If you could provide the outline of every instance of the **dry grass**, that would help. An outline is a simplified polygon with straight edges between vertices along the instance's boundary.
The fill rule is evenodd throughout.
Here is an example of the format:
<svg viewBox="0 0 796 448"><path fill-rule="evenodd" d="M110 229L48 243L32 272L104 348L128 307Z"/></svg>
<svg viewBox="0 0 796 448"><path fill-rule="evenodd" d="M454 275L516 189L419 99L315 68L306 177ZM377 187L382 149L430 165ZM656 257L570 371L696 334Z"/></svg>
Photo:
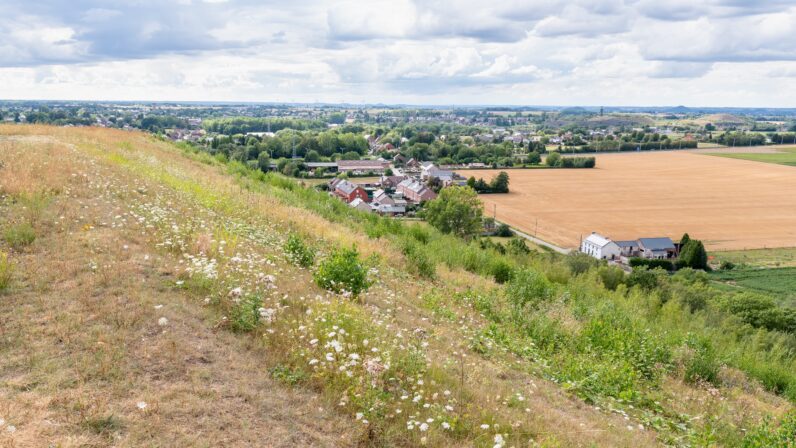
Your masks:
<svg viewBox="0 0 796 448"><path fill-rule="evenodd" d="M633 239L640 237L669 236L676 240L685 232L704 241L708 249L717 250L796 246L796 234L793 230L796 219L796 177L791 167L720 158L685 152L649 152L643 153L598 155L596 169L574 170L509 170L511 194L482 195L486 210L490 211L497 204L497 218L534 235L538 221L538 237L566 247L577 247L581 236L597 231L616 240ZM490 178L494 171L468 172L468 176Z"/></svg>

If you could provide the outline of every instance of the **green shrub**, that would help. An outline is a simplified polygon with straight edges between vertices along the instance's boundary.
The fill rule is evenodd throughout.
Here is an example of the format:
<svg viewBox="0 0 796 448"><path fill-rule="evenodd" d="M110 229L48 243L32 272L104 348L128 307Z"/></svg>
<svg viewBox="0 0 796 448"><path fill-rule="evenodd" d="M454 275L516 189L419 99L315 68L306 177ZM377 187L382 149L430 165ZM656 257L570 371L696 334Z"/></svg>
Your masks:
<svg viewBox="0 0 796 448"><path fill-rule="evenodd" d="M284 249L289 259L298 266L308 268L314 264L315 257L315 253L314 249L306 245L300 236L296 234L291 234L288 238L285 244Z"/></svg>
<svg viewBox="0 0 796 448"><path fill-rule="evenodd" d="M512 238L506 245L507 251L514 255L520 255L529 254L531 251L527 245L524 239L520 238Z"/></svg>
<svg viewBox="0 0 796 448"><path fill-rule="evenodd" d="M262 306L262 300L256 296L251 295L242 298L239 303L235 304L230 311L230 318L229 320L231 328L234 332L250 332L254 330L259 322L260 318L260 312L259 310Z"/></svg>
<svg viewBox="0 0 796 448"><path fill-rule="evenodd" d="M502 237L512 237L514 234L510 227L506 224L502 223L498 225L498 226L495 233L495 236Z"/></svg>
<svg viewBox="0 0 796 448"><path fill-rule="evenodd" d="M13 273L13 266L6 253L0 251L0 291L6 290L10 285Z"/></svg>
<svg viewBox="0 0 796 448"><path fill-rule="evenodd" d="M649 291L657 287L658 283L657 275L652 271L645 269L637 268L629 275L626 282L629 287L638 286L642 289Z"/></svg>
<svg viewBox="0 0 796 448"><path fill-rule="evenodd" d="M726 260L725 260L721 262L720 267L721 270L733 270L736 266L733 262Z"/></svg>
<svg viewBox="0 0 796 448"><path fill-rule="evenodd" d="M425 252L422 247L418 247L417 243L416 243L411 240L403 240L402 251L407 259L408 269L415 274L424 278L431 279L435 277L435 264L428 256Z"/></svg>
<svg viewBox="0 0 796 448"><path fill-rule="evenodd" d="M491 272L493 277L496 282L502 284L508 282L512 278L513 272L512 267L505 261L499 259L492 263Z"/></svg>
<svg viewBox="0 0 796 448"><path fill-rule="evenodd" d="M718 385L718 376L720 365L712 345L708 340L691 337L685 344L691 351L690 355L684 361L684 378L686 382L693 383L703 381Z"/></svg>
<svg viewBox="0 0 796 448"><path fill-rule="evenodd" d="M632 267L646 267L650 269L661 268L668 271L674 271L674 265L671 261L663 259L649 259L634 257L629 260L629 265Z"/></svg>
<svg viewBox="0 0 796 448"><path fill-rule="evenodd" d="M591 267L597 266L598 262L596 259L582 252L572 251L565 257L566 263L572 273L578 275L587 272Z"/></svg>
<svg viewBox="0 0 796 448"><path fill-rule="evenodd" d="M548 300L552 295L553 291L553 287L543 274L529 269L524 269L516 272L508 284L505 291L508 298L513 305L518 308L522 308L528 304L536 304Z"/></svg>
<svg viewBox="0 0 796 448"><path fill-rule="evenodd" d="M617 287L625 282L625 273L622 269L615 266L603 266L598 270L598 274L605 288L611 290L616 290Z"/></svg>
<svg viewBox="0 0 796 448"><path fill-rule="evenodd" d="M791 411L783 417L778 425L773 425L770 417L766 417L762 423L749 431L743 441L743 448L792 448L796 447L796 411Z"/></svg>
<svg viewBox="0 0 796 448"><path fill-rule="evenodd" d="M428 244L430 239L430 235L429 231L425 229L418 225L413 225L408 227L407 234L413 238L417 241L423 244Z"/></svg>
<svg viewBox="0 0 796 448"><path fill-rule="evenodd" d="M35 232L31 224L27 222L23 222L23 223L11 225L4 231L4 238L11 247L16 250L21 250L26 246L32 244L36 237Z"/></svg>
<svg viewBox="0 0 796 448"><path fill-rule="evenodd" d="M364 263L359 259L359 254L356 247L349 249L343 248L337 249L325 260L320 264L319 268L314 277L317 284L322 288L339 293L347 292L357 296L371 285L368 279L368 270Z"/></svg>

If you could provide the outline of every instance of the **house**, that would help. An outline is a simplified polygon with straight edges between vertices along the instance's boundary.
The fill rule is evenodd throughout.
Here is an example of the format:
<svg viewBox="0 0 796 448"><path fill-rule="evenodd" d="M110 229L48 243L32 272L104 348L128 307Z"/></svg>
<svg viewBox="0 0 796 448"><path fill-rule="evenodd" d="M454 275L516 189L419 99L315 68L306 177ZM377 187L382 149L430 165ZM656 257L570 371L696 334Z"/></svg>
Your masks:
<svg viewBox="0 0 796 448"><path fill-rule="evenodd" d="M381 160L339 160L337 164L338 171L342 172L362 174L372 172L382 174L389 166L389 162Z"/></svg>
<svg viewBox="0 0 796 448"><path fill-rule="evenodd" d="M364 188L347 180L341 179L335 179L330 184L330 188L331 192L348 203L352 202L354 199L359 198L367 202L368 198L368 195Z"/></svg>
<svg viewBox="0 0 796 448"><path fill-rule="evenodd" d="M401 193L406 200L419 203L422 202L435 199L437 195L435 192L422 183L411 179L406 179L399 184L396 189L397 192Z"/></svg>
<svg viewBox="0 0 796 448"><path fill-rule="evenodd" d="M407 160L408 159L404 156L400 154L396 154L393 158L393 164L399 166L406 164Z"/></svg>
<svg viewBox="0 0 796 448"><path fill-rule="evenodd" d="M610 259L612 260L618 258L620 254L620 247L609 238L603 236L595 232L593 232L582 241L580 251L598 259Z"/></svg>
<svg viewBox="0 0 796 448"><path fill-rule="evenodd" d="M660 237L658 238L639 238L638 241L639 253L641 257L651 259L661 259L674 258L676 255L676 249L675 245L671 239L667 237Z"/></svg>
<svg viewBox="0 0 796 448"><path fill-rule="evenodd" d="M384 204L389 205L395 205L395 200L391 197L383 190L379 189L374 192L373 197L371 203L375 205L380 205Z"/></svg>
<svg viewBox="0 0 796 448"><path fill-rule="evenodd" d="M382 176L380 182L381 180L381 188L387 188L392 189L396 188L399 183L408 178L405 176Z"/></svg>
<svg viewBox="0 0 796 448"><path fill-rule="evenodd" d="M624 257L637 257L639 253L638 241L632 240L626 240L624 241L615 241L620 250L620 255Z"/></svg>
<svg viewBox="0 0 796 448"><path fill-rule="evenodd" d="M373 207L360 197L357 197L349 203L350 206L359 210L367 212L371 212L373 211Z"/></svg>
<svg viewBox="0 0 796 448"><path fill-rule="evenodd" d="M421 165L420 164L416 159L412 158L410 158L406 163L405 165L407 169L419 169Z"/></svg>
<svg viewBox="0 0 796 448"><path fill-rule="evenodd" d="M443 170L438 167L432 163L425 161L421 169L421 179L425 181L432 178L437 178L441 180L444 185L445 182L449 182L453 180L455 176L453 171Z"/></svg>

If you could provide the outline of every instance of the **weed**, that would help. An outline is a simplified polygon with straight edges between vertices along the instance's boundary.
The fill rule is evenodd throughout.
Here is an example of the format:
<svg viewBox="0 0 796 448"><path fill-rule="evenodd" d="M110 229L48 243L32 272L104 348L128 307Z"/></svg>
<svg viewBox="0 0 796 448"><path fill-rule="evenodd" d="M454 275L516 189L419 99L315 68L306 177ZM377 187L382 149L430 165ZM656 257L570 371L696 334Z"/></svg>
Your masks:
<svg viewBox="0 0 796 448"><path fill-rule="evenodd" d="M25 247L33 243L36 237L34 227L28 222L25 222L11 225L4 231L4 238L9 245L15 250L20 251Z"/></svg>
<svg viewBox="0 0 796 448"><path fill-rule="evenodd" d="M313 248L305 244L301 237L293 232L289 236L285 244L284 249L291 262L301 267L307 268L313 265L315 260L315 252Z"/></svg>
<svg viewBox="0 0 796 448"><path fill-rule="evenodd" d="M13 265L9 259L8 255L0 250L0 291L4 291L10 287L14 269Z"/></svg>
<svg viewBox="0 0 796 448"><path fill-rule="evenodd" d="M111 414L104 417L93 417L87 418L82 421L81 425L95 434L111 437L113 433L122 430L124 426L121 420Z"/></svg>

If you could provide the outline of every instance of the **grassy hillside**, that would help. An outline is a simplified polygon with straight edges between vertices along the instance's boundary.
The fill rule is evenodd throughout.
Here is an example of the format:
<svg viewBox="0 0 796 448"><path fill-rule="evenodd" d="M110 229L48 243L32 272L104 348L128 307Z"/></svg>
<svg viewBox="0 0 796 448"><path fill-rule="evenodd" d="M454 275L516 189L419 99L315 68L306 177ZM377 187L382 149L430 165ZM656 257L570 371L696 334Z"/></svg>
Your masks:
<svg viewBox="0 0 796 448"><path fill-rule="evenodd" d="M796 397L796 342L792 333L767 329L734 312L733 297L712 288L704 276L685 272L673 278L651 273L628 278L586 259L461 241L428 228L362 214L320 193L278 176L264 174L141 134L97 129L0 126L0 223L2 230L0 272L0 442L25 446L43 441L62 446L218 445L415 446L626 446L679 445L769 446L776 437L789 437L794 425L788 414ZM359 295L329 292L318 286L342 248L355 247L358 254L353 264L366 270L369 288Z"/></svg>
<svg viewBox="0 0 796 448"><path fill-rule="evenodd" d="M763 293L769 294L778 298L783 302L791 306L796 306L796 268L792 267L762 269L758 268L736 269L725 271L718 271L711 274L711 278L734 288L741 288Z"/></svg>

